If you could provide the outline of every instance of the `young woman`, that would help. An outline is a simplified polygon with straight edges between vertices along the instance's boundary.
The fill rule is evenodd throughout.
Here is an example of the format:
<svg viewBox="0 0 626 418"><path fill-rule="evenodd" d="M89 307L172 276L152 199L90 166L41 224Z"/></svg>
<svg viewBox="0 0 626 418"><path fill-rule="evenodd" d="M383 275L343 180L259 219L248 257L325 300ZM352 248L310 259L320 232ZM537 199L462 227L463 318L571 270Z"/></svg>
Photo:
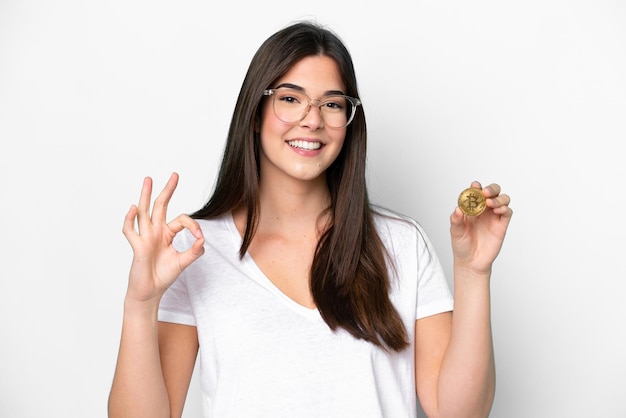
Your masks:
<svg viewBox="0 0 626 418"><path fill-rule="evenodd" d="M487 210L478 217L467 217L457 207L450 217L454 267L454 300L434 250L420 225L408 218L371 206L365 185L366 125L350 54L335 33L317 25L303 22L284 28L266 40L254 56L237 101L215 190L207 204L192 216L182 215L166 223L166 208L178 182L174 173L150 210L152 180L145 178L138 206L132 206L125 219L124 232L134 252L125 302L120 350L109 402L109 417L180 417L197 355L206 417L342 417L416 417L416 395L429 417L487 417L494 399L495 377L491 332L489 283L492 264L500 250L512 214L508 198L495 183L482 189L487 199Z"/></svg>

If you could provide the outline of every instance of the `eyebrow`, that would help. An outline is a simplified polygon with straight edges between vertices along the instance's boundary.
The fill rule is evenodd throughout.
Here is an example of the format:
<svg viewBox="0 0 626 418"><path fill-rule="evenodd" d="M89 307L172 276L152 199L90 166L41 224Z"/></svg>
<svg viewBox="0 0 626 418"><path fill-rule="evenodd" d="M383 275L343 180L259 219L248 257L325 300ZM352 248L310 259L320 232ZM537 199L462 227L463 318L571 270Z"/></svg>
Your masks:
<svg viewBox="0 0 626 418"><path fill-rule="evenodd" d="M283 83L275 87L276 89L281 88L288 88L292 89L306 93L305 89L302 87L294 84L288 83ZM344 91L338 90L328 90L323 93L324 96L333 95L345 95Z"/></svg>

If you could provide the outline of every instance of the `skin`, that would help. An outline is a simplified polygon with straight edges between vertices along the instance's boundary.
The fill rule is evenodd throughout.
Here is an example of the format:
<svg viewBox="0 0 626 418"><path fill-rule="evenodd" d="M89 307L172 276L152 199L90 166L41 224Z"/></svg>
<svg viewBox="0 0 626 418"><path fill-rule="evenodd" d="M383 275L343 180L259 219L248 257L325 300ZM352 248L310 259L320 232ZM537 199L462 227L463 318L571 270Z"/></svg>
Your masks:
<svg viewBox="0 0 626 418"><path fill-rule="evenodd" d="M196 327L157 322L157 310L162 295L184 269L203 254L204 238L197 222L184 214L166 223L167 206L178 183L178 175L174 173L150 209L152 179L145 178L138 205L131 207L124 221L123 231L131 246L134 254L124 306L124 316L118 361L109 400L109 417L181 417L198 349ZM420 319L415 324L415 369L417 394L428 417L484 417L489 414L495 390L495 370L491 333L489 288L492 264L500 250L512 213L507 195L501 194L499 185L492 184L484 188L488 209L478 217L467 217L457 207L450 217L450 230L454 260L454 283L455 311ZM315 307L309 288L309 272L315 247L324 223L319 216L330 203L324 172L340 152L346 128L334 129L325 126L318 108L313 107L299 123L287 124L277 119L271 108L271 100L266 100L260 128L261 138L260 220L257 231L248 251L269 279L288 296L302 305L311 308ZM329 57L317 56L306 58L294 66L277 84L285 82L299 86L312 98L321 98L327 91L344 89L336 64ZM175 235L186 227L196 239L191 248L180 254L171 245ZM287 142L293 139L322 142L323 146L317 152L307 152L292 148ZM241 234L245 226L245 211L240 209L233 212L235 223ZM474 182L472 186L481 188L480 183Z"/></svg>
<svg viewBox="0 0 626 418"><path fill-rule="evenodd" d="M490 313L490 289L491 267L501 248L512 214L509 195L500 194L500 185L492 184L482 189L487 201L488 209L478 217L467 217L457 206L450 217L450 231L453 251L454 273L454 313L444 313L418 320L415 327L416 343L415 355L416 383L419 399L428 417L485 417L489 415L495 392L495 372ZM479 182L472 182L473 187L482 188Z"/></svg>
<svg viewBox="0 0 626 418"><path fill-rule="evenodd" d="M158 305L163 294L185 268L203 254L204 237L197 222L184 214L167 223L166 218L167 206L178 182L178 175L174 172L163 190L156 199L151 214L150 205L153 181L148 177L144 181L138 206L133 205L125 217L123 231L133 250L133 259L130 270L128 287L124 305L124 313L117 365L109 398L109 417L180 417L198 348L197 334L194 327L160 323L157 319ZM171 245L175 235L187 227L197 239L191 248L182 253L177 252Z"/></svg>
<svg viewBox="0 0 626 418"><path fill-rule="evenodd" d="M304 306L311 308L315 307L309 286L309 273L316 245L321 232L318 220L322 211L330 205L330 196L326 183L325 172L339 154L343 145L346 129L326 127L318 107L314 106L299 123L291 124L280 121L273 112L271 100L266 100L260 129L261 137L260 167L261 173L259 190L261 215L257 231L248 251L259 267L274 284L292 299ZM305 58L293 66L275 85L288 84L297 86L312 98L321 98L329 91L343 91L344 87L336 63L325 55ZM288 143L293 140L322 143L321 148L312 151L295 148ZM242 237L246 223L244 210L236 210L233 215L237 227Z"/></svg>

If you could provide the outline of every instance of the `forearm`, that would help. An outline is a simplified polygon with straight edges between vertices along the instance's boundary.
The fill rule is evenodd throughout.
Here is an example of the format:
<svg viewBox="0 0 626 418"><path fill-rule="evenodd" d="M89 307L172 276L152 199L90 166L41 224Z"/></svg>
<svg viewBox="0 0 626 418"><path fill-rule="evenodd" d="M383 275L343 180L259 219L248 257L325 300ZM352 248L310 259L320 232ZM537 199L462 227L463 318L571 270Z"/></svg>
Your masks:
<svg viewBox="0 0 626 418"><path fill-rule="evenodd" d="M123 417L147 417L154 418L170 416L169 402L162 371L159 352L158 338L157 303L152 303L141 305L134 304L127 301L125 305L121 339L117 364L109 399L108 409L110 418Z"/></svg>
<svg viewBox="0 0 626 418"><path fill-rule="evenodd" d="M493 402L495 388L495 368L491 328L490 305L489 274L477 274L463 269L455 263L454 274L454 291L455 307L453 315L451 338L443 360L438 383L438 402L440 417L487 417Z"/></svg>

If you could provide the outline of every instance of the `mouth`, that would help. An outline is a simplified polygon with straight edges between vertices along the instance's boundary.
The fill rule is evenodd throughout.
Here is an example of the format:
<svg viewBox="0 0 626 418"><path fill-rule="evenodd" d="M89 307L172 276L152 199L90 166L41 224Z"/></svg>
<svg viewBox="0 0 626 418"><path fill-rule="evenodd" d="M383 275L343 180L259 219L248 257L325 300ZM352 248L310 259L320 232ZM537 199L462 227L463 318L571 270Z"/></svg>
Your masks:
<svg viewBox="0 0 626 418"><path fill-rule="evenodd" d="M318 141L314 141L294 140L290 140L292 141L287 141L287 144L293 148L305 150L316 150L322 147L322 143Z"/></svg>

